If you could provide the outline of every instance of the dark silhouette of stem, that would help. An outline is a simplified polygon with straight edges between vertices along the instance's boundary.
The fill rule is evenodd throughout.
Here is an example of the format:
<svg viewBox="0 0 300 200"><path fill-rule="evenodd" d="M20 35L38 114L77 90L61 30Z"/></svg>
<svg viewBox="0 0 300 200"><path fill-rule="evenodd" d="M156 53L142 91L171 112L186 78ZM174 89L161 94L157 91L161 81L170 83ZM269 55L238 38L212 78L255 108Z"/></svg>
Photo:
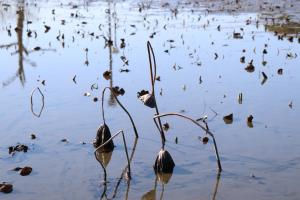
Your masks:
<svg viewBox="0 0 300 200"><path fill-rule="evenodd" d="M169 116L176 116L184 118L191 121L192 122L202 129L209 135L210 135L213 140L214 147L217 160L218 165L218 169L220 173L222 170L221 162L220 159L216 142L214 135L212 132L202 125L195 120L187 116L177 113L166 113L164 114L157 115L153 117L154 122L157 124L156 120L158 117L158 119L162 117Z"/></svg>
<svg viewBox="0 0 300 200"><path fill-rule="evenodd" d="M109 89L113 95L113 96L122 109L125 111L129 118L132 124L135 134L136 138L138 138L138 135L136 127L133 120L131 116L127 110L121 103L118 99L114 92L112 88L108 87L105 87L102 92L102 113L103 123L106 124L105 120L104 111L104 96L106 89Z"/></svg>
<svg viewBox="0 0 300 200"><path fill-rule="evenodd" d="M221 174L219 172L216 177L216 181L213 194L212 199L213 200L217 199L216 198L216 197L218 190L220 179Z"/></svg>
<svg viewBox="0 0 300 200"><path fill-rule="evenodd" d="M155 91L155 87L156 73L156 64L155 55L151 44L148 40L147 45L148 54L150 70L150 75L152 88L151 95L153 95L155 102L156 102ZM165 140L165 135L163 130L162 125L160 118L158 118L158 120L160 128L160 132L162 143L162 149L164 149L166 138ZM157 103L155 103L156 116L157 115L159 115L159 111L158 108ZM152 60L153 58L154 70L154 75L153 72ZM151 56L152 54L152 58L151 60Z"/></svg>

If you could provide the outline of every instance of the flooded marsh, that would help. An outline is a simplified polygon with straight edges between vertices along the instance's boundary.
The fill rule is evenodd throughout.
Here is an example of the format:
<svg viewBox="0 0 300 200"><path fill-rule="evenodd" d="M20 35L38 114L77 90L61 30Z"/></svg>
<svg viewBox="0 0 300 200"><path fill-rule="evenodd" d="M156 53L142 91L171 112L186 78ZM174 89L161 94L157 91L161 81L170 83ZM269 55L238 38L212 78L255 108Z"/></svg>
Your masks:
<svg viewBox="0 0 300 200"><path fill-rule="evenodd" d="M300 2L295 0L238 1L145 1L141 0L119 1L57 1L10 1L0 0L0 102L1 106L0 147L0 199L21 199L25 200L44 199L187 199L223 199L298 200L300 196L300 139L298 127L300 115L300 57L300 21L299 14Z"/></svg>

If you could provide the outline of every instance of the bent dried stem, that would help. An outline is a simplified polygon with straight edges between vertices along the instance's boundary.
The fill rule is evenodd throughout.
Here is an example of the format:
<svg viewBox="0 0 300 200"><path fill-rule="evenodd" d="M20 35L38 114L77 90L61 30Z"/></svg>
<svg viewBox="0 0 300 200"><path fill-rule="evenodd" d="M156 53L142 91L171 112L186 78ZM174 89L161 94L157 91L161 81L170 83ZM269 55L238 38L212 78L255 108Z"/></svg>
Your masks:
<svg viewBox="0 0 300 200"><path fill-rule="evenodd" d="M199 123L195 120L187 116L177 113L166 113L164 114L156 115L153 117L154 123L155 121L156 126L158 126L156 121L157 117L158 119L162 117L169 116L176 116L184 118L191 121L192 122L203 130L209 135L210 135L213 140L214 147L217 160L218 165L218 169L220 173L222 170L221 162L220 159L216 142L214 135L211 131Z"/></svg>
<svg viewBox="0 0 300 200"><path fill-rule="evenodd" d="M31 111L33 114L35 116L39 118L41 115L44 108L44 96L39 87L35 88L31 93ZM39 90L37 91L41 94L42 98L42 106L39 113L35 113L33 107L33 95L36 90Z"/></svg>
<svg viewBox="0 0 300 200"><path fill-rule="evenodd" d="M113 96L122 109L125 111L129 118L132 124L135 134L136 138L138 138L138 135L136 127L133 120L131 116L127 110L121 103L118 99L113 90L111 87L105 87L102 92L102 113L103 123L106 124L105 122L104 109L104 96L106 89L109 89L113 95Z"/></svg>
<svg viewBox="0 0 300 200"><path fill-rule="evenodd" d="M151 95L153 95L155 102L156 102L155 93L155 88L156 72L156 64L155 55L151 44L148 40L147 45L148 54L150 70L150 75L152 88ZM162 142L162 149L164 149L166 139L165 138L164 129L163 131L162 124L160 118L158 118L159 125L160 129L159 128ZM159 115L159 111L158 108L157 103L155 103L156 116L157 115ZM153 76L153 71L152 60L153 58L154 70L154 74ZM151 56L152 54L152 58L151 60Z"/></svg>
<svg viewBox="0 0 300 200"><path fill-rule="evenodd" d="M117 194L118 188L128 168L128 166L126 166L122 172L115 187L114 192L112 198L115 198ZM138 138L135 138L134 144L132 150L129 160L130 164L132 160L136 149ZM130 183L128 183L128 187L127 190L128 188L127 192L129 189ZM130 182L130 181L131 180L127 181Z"/></svg>
<svg viewBox="0 0 300 200"><path fill-rule="evenodd" d="M126 141L125 136L123 130L121 130L115 134L109 139L101 145L94 150L94 154L96 158L101 165L104 170L104 179L106 183L106 170L104 166L101 161L99 161L96 155L96 152L108 143L117 136L121 133L122 135L125 151L127 160L128 168L128 176L130 180L131 178L131 170L129 158L128 153Z"/></svg>
<svg viewBox="0 0 300 200"><path fill-rule="evenodd" d="M154 88L156 77L156 62L154 52L151 44L148 40L147 45L148 56L150 69L151 86L152 86L151 90L151 94L154 95L154 89L156 88ZM154 75L153 72L152 60L153 58L154 70ZM151 60L151 56L152 54L152 58Z"/></svg>

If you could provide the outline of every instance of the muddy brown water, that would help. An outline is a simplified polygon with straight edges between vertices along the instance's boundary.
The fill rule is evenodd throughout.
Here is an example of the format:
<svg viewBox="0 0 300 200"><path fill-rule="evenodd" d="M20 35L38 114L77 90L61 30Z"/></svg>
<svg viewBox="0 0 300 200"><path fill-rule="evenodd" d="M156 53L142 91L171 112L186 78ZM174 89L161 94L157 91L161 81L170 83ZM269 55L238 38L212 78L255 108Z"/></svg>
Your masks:
<svg viewBox="0 0 300 200"><path fill-rule="evenodd" d="M290 20L298 24L299 1L268 1L264 4L255 1L239 1L240 6L219 1L180 2L132 1L58 1L20 2L0 1L0 83L0 106L1 110L0 143L0 182L9 182L15 187L11 194L0 194L0 199L20 199L24 200L43 199L100 199L104 190L102 169L94 156L92 142L102 121L100 101L94 102L93 97L100 99L103 87L116 86L124 88L125 94L119 98L133 116L139 135L131 165L132 179L129 185L123 180L114 192L120 176L127 163L121 136L114 140L115 148L107 165L107 197L118 199L213 199L260 199L264 200L283 199L295 200L300 198L299 187L300 181L300 148L299 123L300 87L299 36L294 32L280 40L264 24L272 25L271 17L275 16L275 26ZM203 131L186 121L173 117L162 118L162 123L169 122L170 128L166 133L166 149L171 153L176 165L172 176L166 185L157 181L153 169L155 158L160 149L160 137L152 118L155 111L144 106L137 97L137 93L143 89L151 90L146 43L148 39L152 44L156 57L160 81L156 81L156 96L160 112L180 112L196 119L207 115L210 130L215 134L224 170L218 180L216 161L211 140L204 146L198 136L204 136ZM134 133L129 119L107 92L105 99L106 121L113 134L124 129L130 154L134 144ZM31 93L38 86L44 96L44 107L39 118L32 114L30 104ZM16 152L13 156L8 154L8 147L19 143L28 145L28 153ZM23 177L10 169L28 166L34 168L29 176ZM40 94L36 90L33 96L34 109L37 114L42 106ZM256 70L250 74L244 69L252 59ZM233 123L225 124L222 117L233 112ZM112 80L105 80L102 75L105 70L112 70ZM248 127L246 118L253 114L253 128ZM111 48L105 46L104 37L114 42ZM242 39L234 39L233 32L241 33ZM241 105L237 99L240 93L244 95ZM121 38L125 39L125 48L120 48ZM262 71L269 77L264 84ZM127 66L120 57L125 56L128 61ZM287 38L291 36L295 37L291 43ZM37 135L35 140L31 140L31 134ZM45 25L51 27L45 34ZM239 61L245 55L245 64ZM278 69L284 69L281 75L277 73ZM90 89L93 84L99 89ZM265 48L268 54L262 55ZM76 75L76 84L72 79ZM131 70L125 73L120 70Z"/></svg>

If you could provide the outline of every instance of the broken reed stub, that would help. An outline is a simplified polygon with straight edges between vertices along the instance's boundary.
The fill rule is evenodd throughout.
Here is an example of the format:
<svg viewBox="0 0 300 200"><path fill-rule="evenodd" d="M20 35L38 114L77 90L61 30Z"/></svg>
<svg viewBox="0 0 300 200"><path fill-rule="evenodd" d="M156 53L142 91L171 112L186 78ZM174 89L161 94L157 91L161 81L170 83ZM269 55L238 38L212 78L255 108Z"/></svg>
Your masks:
<svg viewBox="0 0 300 200"><path fill-rule="evenodd" d="M153 94L145 94L139 97L139 98L147 107L154 108L156 107L156 102L155 98Z"/></svg>
<svg viewBox="0 0 300 200"><path fill-rule="evenodd" d="M109 128L106 124L104 124L100 126L97 132L96 137L93 143L94 147L97 148L103 144L111 138L111 134ZM101 153L102 152L110 152L114 150L114 144L112 140L111 139L108 143L99 149Z"/></svg>
<svg viewBox="0 0 300 200"><path fill-rule="evenodd" d="M241 93L239 93L238 98L238 103L241 104L242 104L243 98L243 94Z"/></svg>
<svg viewBox="0 0 300 200"><path fill-rule="evenodd" d="M166 150L161 149L158 154L156 158L154 166L153 165L156 174L161 173L173 173L173 170L175 166L175 164L169 152Z"/></svg>

